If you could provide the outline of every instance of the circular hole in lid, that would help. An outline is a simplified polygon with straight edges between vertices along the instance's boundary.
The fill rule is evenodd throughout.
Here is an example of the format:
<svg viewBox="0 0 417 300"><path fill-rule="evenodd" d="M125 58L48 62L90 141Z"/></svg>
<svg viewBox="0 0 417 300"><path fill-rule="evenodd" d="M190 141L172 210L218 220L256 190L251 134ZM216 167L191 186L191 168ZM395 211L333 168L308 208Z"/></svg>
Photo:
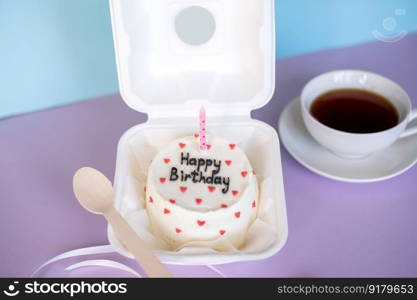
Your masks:
<svg viewBox="0 0 417 300"><path fill-rule="evenodd" d="M175 22L175 29L178 36L184 43L195 46L201 45L209 41L215 33L216 27L215 19L212 13L207 9L203 7L197 6L191 6L180 11L176 17Z"/></svg>

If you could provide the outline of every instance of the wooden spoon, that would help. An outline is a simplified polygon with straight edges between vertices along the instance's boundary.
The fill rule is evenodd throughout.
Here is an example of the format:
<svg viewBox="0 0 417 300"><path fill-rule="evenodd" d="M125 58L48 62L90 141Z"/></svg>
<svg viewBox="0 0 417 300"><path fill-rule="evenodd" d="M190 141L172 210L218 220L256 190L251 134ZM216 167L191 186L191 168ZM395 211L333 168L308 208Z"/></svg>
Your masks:
<svg viewBox="0 0 417 300"><path fill-rule="evenodd" d="M87 210L95 214L103 214L106 219L111 226L117 237L134 256L145 272L151 277L173 277L172 275L158 259L149 248L146 244L134 231L125 220L113 206L113 190L111 182L100 172L92 168L85 167L78 170L73 177L73 190L76 197L82 206Z"/></svg>

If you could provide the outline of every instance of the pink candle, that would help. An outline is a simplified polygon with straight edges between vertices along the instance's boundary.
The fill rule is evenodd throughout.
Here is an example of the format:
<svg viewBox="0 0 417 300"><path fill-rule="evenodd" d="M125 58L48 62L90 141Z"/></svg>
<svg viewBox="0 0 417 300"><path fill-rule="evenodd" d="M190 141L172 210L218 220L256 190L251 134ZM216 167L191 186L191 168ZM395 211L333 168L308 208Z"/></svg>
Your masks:
<svg viewBox="0 0 417 300"><path fill-rule="evenodd" d="M206 113L204 107L201 107L200 112L200 117L199 115L200 123L200 130L199 134L200 142L200 151L204 152L207 151L206 131Z"/></svg>

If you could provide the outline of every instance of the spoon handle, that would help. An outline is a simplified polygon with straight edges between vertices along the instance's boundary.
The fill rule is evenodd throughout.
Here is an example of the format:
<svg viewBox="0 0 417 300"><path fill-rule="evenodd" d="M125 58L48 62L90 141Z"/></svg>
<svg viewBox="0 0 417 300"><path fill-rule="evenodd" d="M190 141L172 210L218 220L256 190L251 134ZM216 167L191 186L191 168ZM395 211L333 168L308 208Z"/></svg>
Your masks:
<svg viewBox="0 0 417 300"><path fill-rule="evenodd" d="M153 253L142 239L137 235L126 221L122 217L116 209L112 207L112 208L105 212L104 216L107 220L111 226L117 237L124 245L133 255L144 271L151 277L164 277L162 278L174 277L165 267Z"/></svg>

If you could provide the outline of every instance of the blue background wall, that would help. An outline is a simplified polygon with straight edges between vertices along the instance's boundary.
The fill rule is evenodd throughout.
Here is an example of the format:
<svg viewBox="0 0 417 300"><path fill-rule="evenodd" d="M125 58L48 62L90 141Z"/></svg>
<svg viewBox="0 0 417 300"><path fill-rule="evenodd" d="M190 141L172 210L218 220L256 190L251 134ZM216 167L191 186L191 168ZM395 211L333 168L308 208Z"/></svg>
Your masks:
<svg viewBox="0 0 417 300"><path fill-rule="evenodd" d="M118 88L114 59L110 20L107 0L0 0L0 117L56 106L116 92ZM340 47L376 40L371 31L378 30L384 34L391 35L402 30L410 32L417 31L417 0L276 0L277 20L277 53L280 58L329 48ZM387 17L394 17L398 24L388 23L382 24ZM405 15L395 15L395 9L404 9Z"/></svg>

